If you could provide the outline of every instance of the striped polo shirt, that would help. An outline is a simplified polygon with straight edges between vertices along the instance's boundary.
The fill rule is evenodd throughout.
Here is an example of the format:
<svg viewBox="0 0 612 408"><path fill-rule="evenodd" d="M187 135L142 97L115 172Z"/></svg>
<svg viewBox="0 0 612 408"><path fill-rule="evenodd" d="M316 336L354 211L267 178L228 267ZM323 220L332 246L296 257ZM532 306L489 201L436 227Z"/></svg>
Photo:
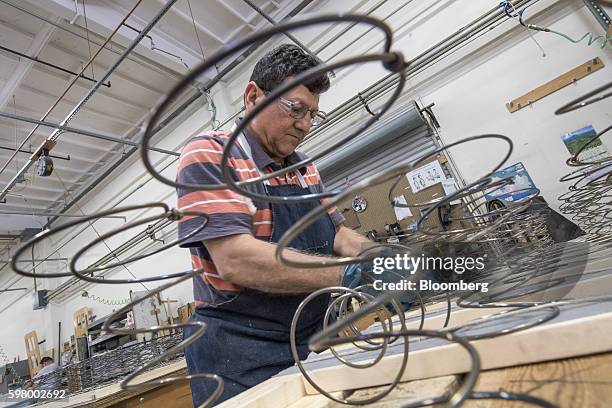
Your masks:
<svg viewBox="0 0 612 408"><path fill-rule="evenodd" d="M217 305L232 299L241 287L221 279L207 249L201 241L237 234L249 234L258 239L269 241L274 223L270 203L252 200L228 189L212 191L188 191L178 188L177 192L178 198L177 209L182 210L190 210L203 212L209 215L209 223L205 228L181 246L190 249L192 268L203 268L204 272L193 279L194 299L197 306L203 306L208 304ZM224 147L231 131L208 131L189 140L181 152L177 177L177 182L193 184L223 184L223 179L220 163ZM244 135L251 148L252 160L236 142L232 147L229 163L231 176L235 182L259 176L258 167L264 174L281 169L262 148L254 135L245 128ZM324 188L318 171L312 163L299 169L311 191L315 193L323 192ZM201 217L187 216L180 221L178 227L179 240L201 225ZM300 184L299 179L293 172L269 179L270 185ZM344 219L335 206L328 211L336 228L343 223ZM296 151L286 158L286 164L290 165L304 160L306 156L302 153ZM256 183L248 187L259 194L265 194L264 183ZM326 199L320 201L325 204Z"/></svg>

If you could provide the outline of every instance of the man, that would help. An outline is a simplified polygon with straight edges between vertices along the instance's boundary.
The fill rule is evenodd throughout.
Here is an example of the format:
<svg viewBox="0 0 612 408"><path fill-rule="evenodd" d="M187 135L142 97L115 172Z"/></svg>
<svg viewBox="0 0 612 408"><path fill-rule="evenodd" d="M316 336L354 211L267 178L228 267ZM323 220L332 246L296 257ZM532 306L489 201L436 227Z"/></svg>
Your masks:
<svg viewBox="0 0 612 408"><path fill-rule="evenodd" d="M48 356L44 356L40 361L40 364L42 367L32 380L37 390L42 390L51 391L60 389L60 380L61 380L59 375L50 375L55 371L59 370L59 366L55 364L53 358Z"/></svg>
<svg viewBox="0 0 612 408"><path fill-rule="evenodd" d="M290 268L278 263L275 258L276 243L287 229L320 203L310 201L290 204L256 202L229 190L190 192L178 189L178 208L206 212L210 217L207 227L184 245L190 249L193 268L203 268L205 272L194 279L194 294L197 310L194 318L207 324L206 333L186 349L186 358L190 373L214 373L224 378L224 391L219 403L267 379L294 364L289 345L289 330L294 311L307 294L320 288L341 285L345 267L333 267L309 269ZM324 75L290 91L274 102L256 117L243 132L245 145L234 144L230 164L234 180L243 180L280 169L303 160L305 156L295 150L313 126L322 122L326 115L319 110L319 96L330 87L328 75ZM312 260L321 256L356 256L369 241L342 225L343 218L335 208L303 232L290 246L295 249L287 257L296 260ZM296 46L285 44L274 49L257 62L243 93L247 114L274 88L316 65L317 61ZM214 184L223 182L220 161L225 142L231 131L217 132L211 131L191 139L182 151L177 180L184 183ZM321 179L313 163L296 171L271 179L269 183L256 183L252 188L259 193L274 196L297 196L324 191ZM302 360L308 356L306 341L320 326L330 297L322 296L309 306L300 319L298 330L299 353ZM216 386L215 381L193 380L191 384L194 403L197 407L212 394ZM198 227L201 219L194 217L179 222L179 236L183 237ZM196 329L187 329L185 335L190 336Z"/></svg>

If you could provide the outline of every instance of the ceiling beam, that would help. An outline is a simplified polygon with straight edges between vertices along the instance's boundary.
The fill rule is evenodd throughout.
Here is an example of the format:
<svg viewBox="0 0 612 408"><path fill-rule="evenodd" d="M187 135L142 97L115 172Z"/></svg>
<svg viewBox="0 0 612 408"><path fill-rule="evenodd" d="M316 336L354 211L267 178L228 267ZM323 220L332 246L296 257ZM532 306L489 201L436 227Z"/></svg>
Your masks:
<svg viewBox="0 0 612 408"><path fill-rule="evenodd" d="M139 147L141 143L128 140L125 138L117 138L109 135L99 134L95 134L84 130L45 121L41 121L36 119L8 113L4 112L0 112L0 116L11 118L21 121L32 123L41 126L50 127L54 129L54 133L64 132L65 133L73 133L104 140L124 145L129 145ZM156 151L162 153L179 157L181 155L174 151L156 148L151 146L148 150ZM140 125L129 128L137 132L141 130L141 126ZM144 117L149 116L151 112L144 113Z"/></svg>
<svg viewBox="0 0 612 408"><path fill-rule="evenodd" d="M63 59L61 53L63 53L70 57L74 58L76 62L81 63L90 57L80 54L71 49L63 47L59 43L51 42L45 47L48 54L50 53L61 60ZM146 90L159 95L163 94L165 91L160 88L154 88L152 84L148 84L134 77L122 73L117 70L113 74L113 78L119 78ZM17 34L27 37L33 40L35 35L14 24L8 22L4 22L2 28L12 31ZM59 78L65 78L65 76L61 75L56 71L46 68L39 64L35 64L33 69L45 73L52 73ZM103 65L96 60L91 63L95 71L105 71L108 67ZM0 53L0 58L7 59L13 61L19 61L19 57L6 53ZM74 86L88 90L90 86L86 86L82 81L77 81ZM12 35L11 32L5 35Z"/></svg>
<svg viewBox="0 0 612 408"><path fill-rule="evenodd" d="M83 113L91 115L100 119L100 120L112 122L126 126L131 127L135 126L135 123L127 118L122 118L107 112L102 111L93 108L86 105L80 109ZM44 98L50 99L52 104L58 97L58 96L38 88L33 88L24 84L21 88L21 93L28 94L26 98L30 97L34 98L38 97L39 99ZM63 104L65 109L69 109L76 105L77 101L67 97L65 97L59 102L58 107L60 111ZM141 109L135 107L136 110L149 112L147 111L149 110ZM93 104L89 105L93 107Z"/></svg>
<svg viewBox="0 0 612 408"><path fill-rule="evenodd" d="M178 16L183 20L189 25L191 26L195 23L196 28L200 31L204 32L207 36L214 40L221 45L225 45L224 39L220 37L209 29L204 26L195 20L193 22L190 15L189 15L177 8L172 9L172 13ZM157 0L158 2L163 4L163 0ZM221 4L224 2L222 1L216 4ZM244 18L239 18L242 20ZM199 54L196 50L195 52Z"/></svg>
<svg viewBox="0 0 612 408"><path fill-rule="evenodd" d="M158 28L154 28L149 32L149 36L140 43L157 54L162 55L171 60L186 64L190 69L199 64L202 60L201 53L183 44ZM137 12L131 16L130 25L138 30L147 25L146 19L138 17ZM127 10L117 4L104 0L100 0L108 6L105 9L112 9L121 14L127 13ZM176 14L179 10L175 6L168 13ZM224 44L218 36L210 37L220 42L220 45ZM150 38L153 38L155 48L160 49L156 51L152 49L152 44ZM132 30L131 38L135 37L138 33ZM169 54L169 53L179 56L183 62ZM205 73L204 75L205 79L210 79ZM189 18L189 24L191 24L191 19ZM164 4L163 0L160 4Z"/></svg>
<svg viewBox="0 0 612 408"><path fill-rule="evenodd" d="M73 145L79 147L94 150L101 152L109 152L109 145L104 141L85 136L81 137L79 132L75 132L65 131L78 137L67 138L62 140L62 145L67 144L67 146ZM111 132L92 127L90 123L86 123L83 119L76 118L73 122L75 126L71 126L73 129L103 135L114 136ZM42 140L47 138L50 133L50 127L40 126L34 134L29 147L35 148ZM39 111L35 111L25 106L18 104L16 108L18 116L33 118L43 116ZM4 117L0 117L0 123L10 128L10 135L13 136L15 123L13 119L9 119ZM50 114L45 122L59 124L63 118L51 115ZM18 120L18 131L24 131L29 132L31 129L26 126L21 125L28 122ZM15 140L9 140L7 134L0 134L0 140L7 140L12 144ZM138 130L142 127L142 123L136 121ZM69 154L68 150L62 153ZM131 129L136 125L131 125ZM9 111L8 114L13 114ZM42 139L35 139L38 137Z"/></svg>
<svg viewBox="0 0 612 408"><path fill-rule="evenodd" d="M50 199L48 198L44 199L35 198L17 193L9 193L6 198L7 202L5 203L0 203L0 209L5 208L5 206L17 209L33 209L39 211L47 210L48 206L44 203L50 203L55 202L55 199ZM31 201L35 201L42 204L36 204Z"/></svg>
<svg viewBox="0 0 612 408"><path fill-rule="evenodd" d="M217 3L218 4L236 17L240 20L245 24L251 24L250 20L249 20L242 15L235 9L228 4L227 3L227 2L222 0Z"/></svg>
<svg viewBox="0 0 612 408"><path fill-rule="evenodd" d="M26 59L22 59L5 84L0 92L0 110L4 109L21 84L23 80L28 74L35 63L34 61ZM41 30L36 35L32 41L29 48L25 53L31 57L37 58L45 45L48 43L57 27L50 24L45 23ZM60 21L57 17L54 21Z"/></svg>
<svg viewBox="0 0 612 408"><path fill-rule="evenodd" d="M27 187L28 191L32 190L33 191L37 191L43 193L55 193L60 194L64 192L64 190L62 186L58 183L50 183L43 185L39 183L37 184L28 184Z"/></svg>
<svg viewBox="0 0 612 408"><path fill-rule="evenodd" d="M180 73L136 51L133 51L127 59L143 68L150 70L165 77L170 77L177 80L181 77ZM74 28L68 28L61 24L54 24L57 28L64 32L87 41L89 36L89 40L98 47L102 46L106 38L98 33L90 31L89 34L84 33L82 28L77 26ZM51 23L50 19L42 15L39 11L35 11L28 4L21 0L0 0L0 1L13 8L41 21ZM120 56L125 47L116 41L112 40L103 47L108 51ZM40 10L40 3L34 3L37 5L36 10ZM19 5L14 3L20 1Z"/></svg>
<svg viewBox="0 0 612 408"><path fill-rule="evenodd" d="M73 138L67 138L62 141L61 151L57 154L70 154L72 159L74 152L72 148L92 150L95 153L104 153L109 151L108 145L103 145L96 143L92 143L92 138L85 138L81 139ZM13 145L16 141L8 136L14 136L15 124L11 119L0 117L0 143L9 146ZM37 131L32 138L32 143L23 147L26 149L35 149L40 143L48 135L49 131L45 133L41 131ZM19 124L17 131L27 134L31 129ZM32 117L37 115L34 113L25 111L21 108L18 112ZM58 123L58 120L51 118L54 123ZM84 129L95 133L96 130ZM78 160L81 156L75 156Z"/></svg>
<svg viewBox="0 0 612 408"><path fill-rule="evenodd" d="M269 24L258 12L252 11L247 18L248 24L246 25L250 30L252 32L258 31L262 29ZM233 40L235 36L245 28L240 26L234 29L225 39L226 42ZM276 19L276 16L282 15L280 10L276 10L270 13L270 16ZM265 10L270 3L265 4L260 8ZM293 2L288 2L288 4L293 4ZM282 20L282 18L279 18L278 21ZM256 24L255 20L259 20Z"/></svg>
<svg viewBox="0 0 612 408"><path fill-rule="evenodd" d="M98 156L90 155L86 156L83 154L71 154L56 152L49 154L49 157L54 160L60 160L69 161L71 166L82 166L83 164L92 165L98 162ZM16 150L12 143L7 144L5 143L0 143L0 151L3 151L9 158L11 154L5 152L13 152ZM22 148L19 152L22 160L27 160L36 152L32 149L28 148L24 149Z"/></svg>
<svg viewBox="0 0 612 408"><path fill-rule="evenodd" d="M61 165L64 161L58 160L54 160L54 171L59 172L62 176L62 178L67 185L73 184L77 181L73 175L81 176L84 173L91 171L95 171L94 168L98 163L96 163L88 168L72 168ZM15 169L8 167L5 171L6 174L12 175L16 173ZM4 159L9 157L9 154L5 154L0 151L0 158ZM68 176L69 180L65 180L64 177L68 172L71 176ZM44 182L44 178L39 178L40 182Z"/></svg>
<svg viewBox="0 0 612 408"><path fill-rule="evenodd" d="M117 5L111 6L104 3L91 1L86 3L87 9L88 29L97 33L103 36L106 36L113 32L117 25L123 18L127 14L127 10L117 9ZM60 16L68 20L72 18L75 12L75 4L74 0L26 0L26 1L55 15ZM180 61L167 55L150 49L148 40L144 40L135 48L137 52L165 66L174 71L184 73L188 70ZM113 38L113 40L122 44L129 43L137 37L138 33L131 30L126 27L122 27ZM184 50L182 58L186 59L187 64L191 66L197 64L198 61L195 54L187 56ZM82 5L79 1L79 16L75 21L79 26L84 27L84 20L82 14ZM159 46L163 48L165 44L163 44L160 37ZM133 18L129 21L138 21L142 22L142 20ZM140 28L146 25L145 21L141 26Z"/></svg>

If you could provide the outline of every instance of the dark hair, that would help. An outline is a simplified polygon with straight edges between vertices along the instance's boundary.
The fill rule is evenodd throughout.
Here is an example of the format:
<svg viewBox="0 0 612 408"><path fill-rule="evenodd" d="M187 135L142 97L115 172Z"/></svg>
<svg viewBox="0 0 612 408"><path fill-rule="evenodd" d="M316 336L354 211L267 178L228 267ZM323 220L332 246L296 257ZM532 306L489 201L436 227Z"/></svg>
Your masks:
<svg viewBox="0 0 612 408"><path fill-rule="evenodd" d="M42 365L47 362L52 362L54 361L53 358L49 357L50 356L47 356L43 357L40 361L40 365Z"/></svg>
<svg viewBox="0 0 612 408"><path fill-rule="evenodd" d="M295 76L320 64L319 60L310 55L297 46L290 44L282 44L266 54L257 62L253 70L250 80L254 82L264 91L271 91L289 77ZM330 86L330 80L326 73L303 84L313 93L320 94L328 90Z"/></svg>

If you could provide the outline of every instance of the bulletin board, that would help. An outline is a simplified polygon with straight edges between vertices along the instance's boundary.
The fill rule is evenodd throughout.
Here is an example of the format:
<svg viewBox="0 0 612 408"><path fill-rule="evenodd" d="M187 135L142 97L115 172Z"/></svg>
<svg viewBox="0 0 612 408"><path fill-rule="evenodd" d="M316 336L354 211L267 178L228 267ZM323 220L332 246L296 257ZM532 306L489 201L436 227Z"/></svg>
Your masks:
<svg viewBox="0 0 612 408"><path fill-rule="evenodd" d="M86 306L74 312L73 316L74 328L74 333L75 337L87 336L87 327L89 323L90 310Z"/></svg>
<svg viewBox="0 0 612 408"><path fill-rule="evenodd" d="M167 324L168 318L166 308L162 306L160 294L159 293L135 304L132 309L134 317L135 328L139 329ZM149 295L149 292L145 291L130 291L130 300L133 301L137 300ZM153 337L153 333L138 333L138 340L142 341L143 338L149 340ZM156 335L159 335L164 332L160 332Z"/></svg>

